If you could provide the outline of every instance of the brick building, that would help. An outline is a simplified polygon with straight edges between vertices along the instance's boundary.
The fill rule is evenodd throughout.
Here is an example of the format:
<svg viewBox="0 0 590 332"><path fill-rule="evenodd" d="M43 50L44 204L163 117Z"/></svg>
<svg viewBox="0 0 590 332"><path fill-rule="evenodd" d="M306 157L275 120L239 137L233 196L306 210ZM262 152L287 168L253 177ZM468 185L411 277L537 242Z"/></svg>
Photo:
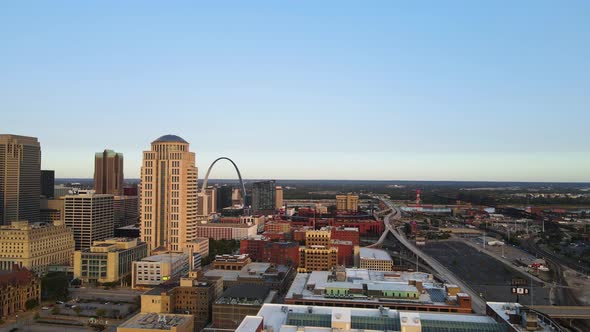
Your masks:
<svg viewBox="0 0 590 332"><path fill-rule="evenodd" d="M41 281L33 272L25 268L21 268L15 265L11 271L0 271L0 317L5 318L26 310L26 305L27 301L35 301L38 305L41 301Z"/></svg>

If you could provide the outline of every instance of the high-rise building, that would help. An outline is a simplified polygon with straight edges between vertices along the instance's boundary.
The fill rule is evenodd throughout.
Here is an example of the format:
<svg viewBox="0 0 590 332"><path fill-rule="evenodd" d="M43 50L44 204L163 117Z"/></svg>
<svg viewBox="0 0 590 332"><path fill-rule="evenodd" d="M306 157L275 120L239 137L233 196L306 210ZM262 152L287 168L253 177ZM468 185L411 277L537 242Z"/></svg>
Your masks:
<svg viewBox="0 0 590 332"><path fill-rule="evenodd" d="M216 210L220 212L225 208L227 207L231 207L232 205L232 191L233 193L232 187L227 185L220 186L222 187L217 188L216 203Z"/></svg>
<svg viewBox="0 0 590 332"><path fill-rule="evenodd" d="M114 196L114 220L115 228L136 224L138 221L138 216L139 212L138 207L138 196Z"/></svg>
<svg viewBox="0 0 590 332"><path fill-rule="evenodd" d="M41 188L41 195L45 197L46 198L53 198L54 193L55 181L55 171L53 170L41 170L40 184Z"/></svg>
<svg viewBox="0 0 590 332"><path fill-rule="evenodd" d="M26 220L30 222L36 222L39 220L40 198L41 191L40 180L41 149L37 138L6 134L0 134L0 224L8 224L12 221Z"/></svg>
<svg viewBox="0 0 590 332"><path fill-rule="evenodd" d="M336 209L339 211L353 212L357 212L358 210L358 195L354 195L351 193L349 193L345 195L337 195L336 197L337 205Z"/></svg>
<svg viewBox="0 0 590 332"><path fill-rule="evenodd" d="M210 213L215 213L216 211L216 204L217 188L213 187L209 187L205 189L205 193L207 197L208 211Z"/></svg>
<svg viewBox="0 0 590 332"><path fill-rule="evenodd" d="M275 207L277 210L282 208L283 206L283 188L280 186L276 186L275 197Z"/></svg>
<svg viewBox="0 0 590 332"><path fill-rule="evenodd" d="M94 242L113 237L114 229L114 208L113 195L101 194L97 194L92 191L85 192L81 191L79 195L69 195L65 196L65 218L66 226L74 231L75 249L78 250L89 249Z"/></svg>
<svg viewBox="0 0 590 332"><path fill-rule="evenodd" d="M123 154L114 152L113 150L105 150L102 152L95 153L94 191L95 190L97 194L102 194L123 195L123 183L124 179L123 168Z"/></svg>
<svg viewBox="0 0 590 332"><path fill-rule="evenodd" d="M56 221L52 224L42 223L29 223L25 221L18 221L8 225L0 226L0 270L11 270L13 265L24 267L38 274L43 274L47 272L48 265L70 265L72 256L74 251L74 238L71 230L67 229L63 221Z"/></svg>
<svg viewBox="0 0 590 332"><path fill-rule="evenodd" d="M270 180L268 181L254 182L252 189L252 210L254 214L265 213L270 213L274 212L276 203L276 184L274 180Z"/></svg>
<svg viewBox="0 0 590 332"><path fill-rule="evenodd" d="M180 137L173 135L165 135L152 142L150 151L144 151L141 172L141 211L140 215L142 228L141 239L146 242L151 250L163 246L169 250L177 252L182 250L185 243L192 241L197 237L196 228L198 224L197 209L198 205L197 188L198 169L195 164L195 153L189 151L189 143Z"/></svg>

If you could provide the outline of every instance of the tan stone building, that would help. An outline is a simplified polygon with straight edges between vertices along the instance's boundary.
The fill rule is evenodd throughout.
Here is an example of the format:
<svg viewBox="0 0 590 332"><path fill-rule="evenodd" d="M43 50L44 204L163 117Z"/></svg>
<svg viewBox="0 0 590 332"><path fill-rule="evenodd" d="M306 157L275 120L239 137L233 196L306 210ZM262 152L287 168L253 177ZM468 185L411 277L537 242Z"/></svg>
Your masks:
<svg viewBox="0 0 590 332"><path fill-rule="evenodd" d="M32 272L25 268L14 266L11 271L0 271L0 318L6 319L8 317L26 310L26 305L27 301L34 301L38 304L41 303L41 283L39 278Z"/></svg>
<svg viewBox="0 0 590 332"><path fill-rule="evenodd" d="M393 261L390 255L386 251L379 249L375 249L362 247L359 252L360 260L360 268L365 269L377 271L393 271Z"/></svg>
<svg viewBox="0 0 590 332"><path fill-rule="evenodd" d="M299 247L299 257L300 257L298 270L299 272L322 271L328 271L338 264L338 247L314 246L309 247Z"/></svg>
<svg viewBox="0 0 590 332"><path fill-rule="evenodd" d="M141 172L141 214L141 235L142 241L146 242L150 250L163 246L172 251L180 252L187 242L193 241L197 237L196 228L198 223L197 210L197 180L198 172L195 162L195 154L189 151L189 143L176 135L165 135L152 142L150 151L144 151Z"/></svg>
<svg viewBox="0 0 590 332"><path fill-rule="evenodd" d="M222 289L222 279L208 280L200 280L188 278L181 278L180 285L171 289L155 288L141 295L141 312L148 313L179 313L190 314L194 316L196 331L200 331L211 321L212 311L212 303L221 295Z"/></svg>
<svg viewBox="0 0 590 332"><path fill-rule="evenodd" d="M358 210L358 203L359 199L358 195L354 195L351 193L349 193L345 195L337 195L336 198L336 209L339 211L357 212Z"/></svg>
<svg viewBox="0 0 590 332"><path fill-rule="evenodd" d="M20 267L25 267L30 270L41 275L47 273L47 265L71 265L74 251L74 239L72 231L67 229L63 221L57 221L52 224L42 223L36 223L32 224L25 221L14 222L10 225L0 226L0 270L10 270L15 263Z"/></svg>
<svg viewBox="0 0 590 332"><path fill-rule="evenodd" d="M136 238L112 238L101 241L95 241L89 250L75 251L74 256L74 277L80 279L84 282L95 282L102 283L117 282L131 275L132 263L147 257L147 245L141 242Z"/></svg>
<svg viewBox="0 0 590 332"><path fill-rule="evenodd" d="M94 188L97 194L102 194L123 195L123 190L124 175L123 170L123 154L114 152L113 150L106 150L95 154Z"/></svg>
<svg viewBox="0 0 590 332"><path fill-rule="evenodd" d="M147 313L141 312L132 317L117 327L117 332L194 332L194 319L192 315L180 314L167 314Z"/></svg>
<svg viewBox="0 0 590 332"><path fill-rule="evenodd" d="M13 221L27 220L30 222L39 222L39 209L41 190L40 180L41 174L41 151L39 143L36 137L30 137L14 135L0 134L0 225L6 225Z"/></svg>
<svg viewBox="0 0 590 332"><path fill-rule="evenodd" d="M328 271L338 264L338 247L332 245L331 238L331 230L327 229L320 230L305 230L305 246L299 247L299 263L298 270L299 272L322 271Z"/></svg>
<svg viewBox="0 0 590 332"><path fill-rule="evenodd" d="M283 207L283 188L280 186L276 186L275 197L275 207L277 210Z"/></svg>

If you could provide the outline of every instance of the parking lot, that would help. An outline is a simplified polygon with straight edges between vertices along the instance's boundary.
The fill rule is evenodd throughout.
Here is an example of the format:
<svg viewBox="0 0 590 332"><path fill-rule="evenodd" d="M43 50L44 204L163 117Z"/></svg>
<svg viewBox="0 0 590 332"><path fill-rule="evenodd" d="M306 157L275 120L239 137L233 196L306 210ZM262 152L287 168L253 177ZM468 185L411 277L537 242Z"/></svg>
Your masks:
<svg viewBox="0 0 590 332"><path fill-rule="evenodd" d="M511 283L513 279L524 279L530 286L530 279L514 268L506 265L490 256L475 249L461 242L449 241L444 241L438 242L430 241L422 248L427 254L436 259L456 275L461 278L475 291L482 294L486 301L512 302L516 301L516 296L511 293ZM524 304L530 304L532 298L535 305L550 304L549 297L549 288L544 288L542 283L534 282L534 286L533 295L521 296L519 301Z"/></svg>

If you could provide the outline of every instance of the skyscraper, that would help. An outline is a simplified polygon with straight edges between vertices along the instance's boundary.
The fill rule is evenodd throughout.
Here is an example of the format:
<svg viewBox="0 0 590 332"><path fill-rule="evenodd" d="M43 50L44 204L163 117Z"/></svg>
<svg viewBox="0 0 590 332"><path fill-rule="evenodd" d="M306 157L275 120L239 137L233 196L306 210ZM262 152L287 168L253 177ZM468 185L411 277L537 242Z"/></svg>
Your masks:
<svg viewBox="0 0 590 332"><path fill-rule="evenodd" d="M216 200L216 211L221 212L224 208L233 206L232 205L232 194L233 190L232 186L224 185L218 188L217 189L215 202Z"/></svg>
<svg viewBox="0 0 590 332"><path fill-rule="evenodd" d="M255 182L254 181L252 189L252 209L253 213L270 213L274 212L275 208L276 200L276 184L274 180L267 181Z"/></svg>
<svg viewBox="0 0 590 332"><path fill-rule="evenodd" d="M42 195L46 198L53 198L54 194L55 180L55 172L52 170L41 170L40 187L41 185L41 195Z"/></svg>
<svg viewBox="0 0 590 332"><path fill-rule="evenodd" d="M10 224L11 221L26 220L30 222L38 222L40 213L40 174L41 152L40 145L37 138L16 135L2 134L0 137L0 224Z"/></svg>
<svg viewBox="0 0 590 332"><path fill-rule="evenodd" d="M66 226L74 232L75 250L89 249L93 242L103 240L112 237L114 233L114 208L113 195L105 194L97 194L92 191L85 192L80 190L80 194L65 196L64 210L65 208L64 217Z"/></svg>
<svg viewBox="0 0 590 332"><path fill-rule="evenodd" d="M123 195L123 183L124 179L123 168L123 153L117 153L111 150L105 150L102 152L95 153L94 191L98 194L102 194Z"/></svg>
<svg viewBox="0 0 590 332"><path fill-rule="evenodd" d="M150 151L144 151L141 172L141 235L142 241L147 243L151 250L163 246L172 251L181 251L186 243L195 239L198 221L197 214L197 184L198 170L195 164L195 153L189 151L189 143L176 135L165 135L152 142Z"/></svg>

